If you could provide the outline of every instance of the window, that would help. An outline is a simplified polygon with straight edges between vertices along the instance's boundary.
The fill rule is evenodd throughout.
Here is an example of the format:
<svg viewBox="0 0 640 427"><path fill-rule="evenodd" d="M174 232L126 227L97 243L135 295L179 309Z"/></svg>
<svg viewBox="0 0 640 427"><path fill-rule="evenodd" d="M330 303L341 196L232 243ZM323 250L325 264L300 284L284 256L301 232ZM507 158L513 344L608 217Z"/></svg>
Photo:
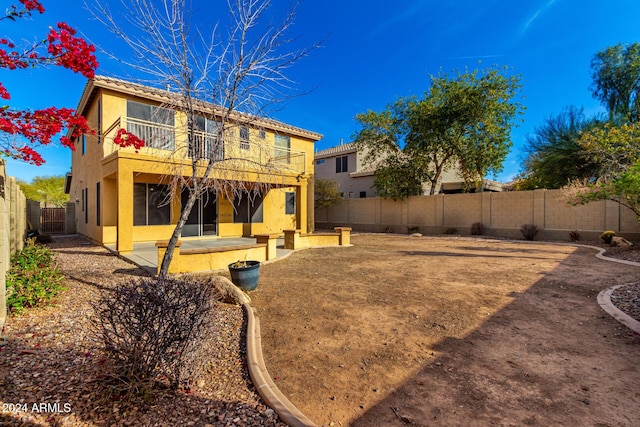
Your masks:
<svg viewBox="0 0 640 427"><path fill-rule="evenodd" d="M85 188L84 193L84 199L85 211L84 209L85 215L85 224L89 223L88 222L88 210L89 212L88 205L88 188Z"/></svg>
<svg viewBox="0 0 640 427"><path fill-rule="evenodd" d="M336 157L336 173L338 173L347 172L348 168L348 156L344 156L340 157Z"/></svg>
<svg viewBox="0 0 640 427"><path fill-rule="evenodd" d="M127 103L127 131L132 133L145 141L145 146L150 147L169 150L173 150L175 145L174 112L168 109L128 100Z"/></svg>
<svg viewBox="0 0 640 427"><path fill-rule="evenodd" d="M321 165L325 164L325 159L320 159L315 161L316 165Z"/></svg>
<svg viewBox="0 0 640 427"><path fill-rule="evenodd" d="M83 156L86 152L86 136L84 133L81 137L81 153Z"/></svg>
<svg viewBox="0 0 640 427"><path fill-rule="evenodd" d="M290 164L290 137L288 136L275 135L274 146L274 157L276 162L286 164Z"/></svg>
<svg viewBox="0 0 640 427"><path fill-rule="evenodd" d="M158 184L134 183L134 225L166 225L170 224L171 207L169 201L169 186Z"/></svg>
<svg viewBox="0 0 640 427"><path fill-rule="evenodd" d="M83 188L81 191L81 211L84 212L85 210L85 197L84 195L85 191Z"/></svg>
<svg viewBox="0 0 640 427"><path fill-rule="evenodd" d="M360 198L366 198L366 191L361 191L360 194Z"/></svg>
<svg viewBox="0 0 640 427"><path fill-rule="evenodd" d="M97 108L97 143L99 144L101 143L102 133L102 110L101 99L98 99Z"/></svg>
<svg viewBox="0 0 640 427"><path fill-rule="evenodd" d="M245 126L241 126L239 129L240 143L240 148L243 149L248 149L250 148L249 141L250 131L249 133L249 128Z"/></svg>
<svg viewBox="0 0 640 427"><path fill-rule="evenodd" d="M263 202L264 198L262 194L257 192L244 192L241 196L234 201L234 223L263 223Z"/></svg>
<svg viewBox="0 0 640 427"><path fill-rule="evenodd" d="M100 194L101 196L100 182L96 182L96 220L97 226L100 226Z"/></svg>
<svg viewBox="0 0 640 427"><path fill-rule="evenodd" d="M294 192L286 192L285 214L295 214L296 212L296 193Z"/></svg>
<svg viewBox="0 0 640 427"><path fill-rule="evenodd" d="M264 130L260 129L258 132L258 137L261 139L266 139L266 132Z"/></svg>
<svg viewBox="0 0 640 427"><path fill-rule="evenodd" d="M212 119L210 119L200 116L196 116L194 126L195 131L191 143L188 155L191 157L197 156L198 159L205 158L203 159L224 160L224 148L222 144L217 144L218 129L222 127L222 124ZM215 151L215 155L211 158L211 153Z"/></svg>

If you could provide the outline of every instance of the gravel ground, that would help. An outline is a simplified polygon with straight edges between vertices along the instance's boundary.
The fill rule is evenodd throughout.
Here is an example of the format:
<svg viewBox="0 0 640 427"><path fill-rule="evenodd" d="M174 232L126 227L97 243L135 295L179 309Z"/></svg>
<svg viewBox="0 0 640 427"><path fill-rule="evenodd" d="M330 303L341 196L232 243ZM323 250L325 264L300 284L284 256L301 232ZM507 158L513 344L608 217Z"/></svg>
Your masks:
<svg viewBox="0 0 640 427"><path fill-rule="evenodd" d="M640 322L640 282L621 287L617 289L612 293L611 298L612 303L618 308L636 320ZM640 243L636 242L632 247L612 247L599 242L591 242L590 244L606 249L605 256L640 263Z"/></svg>
<svg viewBox="0 0 640 427"><path fill-rule="evenodd" d="M151 404L126 405L112 398L102 379L108 364L89 332L88 316L92 313L89 302L99 296L99 287L110 287L119 282L145 273L133 266L79 237L58 237L51 246L58 254L58 263L67 278L68 291L63 293L56 305L31 311L25 315L7 320L0 345L0 383L2 411L0 415L0 426L158 426L173 425L196 426L284 426L272 409L267 407L256 392L246 369L245 348L245 320L241 307L221 303L217 312L218 331L207 355L212 362L192 393L163 393ZM615 305L640 322L640 282L618 289L611 297ZM635 246L630 248L607 248L607 256L640 262L640 250ZM600 246L599 242L579 242Z"/></svg>
<svg viewBox="0 0 640 427"><path fill-rule="evenodd" d="M8 319L3 332L4 340L0 349L0 401L2 408L0 415L0 426L170 426L284 426L272 409L267 407L255 390L246 368L244 331L246 326L242 307L220 303L216 321L218 328L206 355L211 361L192 393L159 392L156 400L151 404L140 402L129 405L111 398L112 394L103 380L108 363L89 332L88 316L93 312L88 302L98 297L100 287L110 287L119 282L144 273L130 264L112 255L102 247L89 244L86 240L76 237L59 237L51 246L58 254L57 261L67 280L68 291L63 293L56 305L31 311L22 316Z"/></svg>

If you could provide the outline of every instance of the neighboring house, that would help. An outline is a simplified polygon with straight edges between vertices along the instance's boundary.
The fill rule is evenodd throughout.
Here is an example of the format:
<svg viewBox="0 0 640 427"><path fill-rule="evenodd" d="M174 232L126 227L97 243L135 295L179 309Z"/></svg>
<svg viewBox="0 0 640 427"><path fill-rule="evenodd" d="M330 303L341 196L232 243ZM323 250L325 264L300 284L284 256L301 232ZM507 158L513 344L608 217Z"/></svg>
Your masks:
<svg viewBox="0 0 640 427"><path fill-rule="evenodd" d="M373 185L376 165L369 165L365 166L363 161L364 157L363 153L357 151L354 142L350 142L316 152L314 166L316 179L332 179L336 181L344 198L354 198L377 197L377 192ZM436 189L435 193L459 193L463 191L464 184L455 167L443 173ZM484 191L501 191L501 184L493 181L483 180ZM430 194L430 183L424 183L423 188L423 194Z"/></svg>
<svg viewBox="0 0 640 427"><path fill-rule="evenodd" d="M333 179L338 183L340 190L345 198L355 198L374 197L378 194L373 186L374 174L375 167L365 168L363 164L363 155L356 150L354 143L343 144L327 149L319 151L315 153L314 174L317 179Z"/></svg>
<svg viewBox="0 0 640 427"><path fill-rule="evenodd" d="M169 177L179 173L187 179L191 172L191 164L188 158L186 116L160 106L176 94L171 92L112 78L97 76L86 84L76 111L85 116L96 133L78 138L72 157L72 171L67 175L66 188L72 202L76 202L76 227L78 232L101 244L115 244L119 253L132 252L134 242L168 240L178 220L188 193L174 194L169 204ZM182 232L182 237L207 235L225 237L281 232L285 229L300 229L304 234L311 231L309 223L313 207L312 195L314 142L320 139L322 135L275 121L236 113L232 118L252 125L239 125L232 129L237 135L225 139L225 144L217 149L220 163L226 167L214 169L213 179L270 180L271 188L266 194L244 193L232 200L211 190L197 201ZM216 137L214 129L217 122L213 104L198 103L198 125L201 129L192 139L200 142L198 149L207 151ZM137 154L132 147L121 148L112 143L118 128L123 128L148 142ZM236 158L256 159L259 154L265 162L287 163L267 178L262 174L255 173L249 160L238 163L230 160L232 155Z"/></svg>

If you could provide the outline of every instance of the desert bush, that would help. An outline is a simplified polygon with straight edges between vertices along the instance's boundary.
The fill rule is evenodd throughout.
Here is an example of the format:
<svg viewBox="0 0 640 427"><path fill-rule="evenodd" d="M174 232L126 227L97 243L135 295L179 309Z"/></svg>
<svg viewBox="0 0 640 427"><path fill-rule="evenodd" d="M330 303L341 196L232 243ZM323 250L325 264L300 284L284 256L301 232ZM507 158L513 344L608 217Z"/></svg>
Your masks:
<svg viewBox="0 0 640 427"><path fill-rule="evenodd" d="M116 379L120 385L117 391L124 395L138 395L147 396L156 385L164 384L173 389L189 389L192 382L199 374L206 362L202 355L204 344L213 331L212 316L220 296L205 280L186 277L176 278L152 278L132 279L102 293L101 297L92 305L96 314L93 318L94 332L102 343L113 364Z"/></svg>
<svg viewBox="0 0 640 427"><path fill-rule="evenodd" d="M606 230L608 231L604 231L600 236L601 240L606 244L611 244L612 241L614 236L616 235L614 231L610 230Z"/></svg>
<svg viewBox="0 0 640 427"><path fill-rule="evenodd" d="M569 237L571 242L575 242L580 240L580 233L576 230L574 230L569 233Z"/></svg>
<svg viewBox="0 0 640 427"><path fill-rule="evenodd" d="M24 309L43 305L51 300L64 290L63 277L56 264L54 254L49 248L35 243L35 239L28 239L27 244L21 251L17 252L11 257L9 270L6 277L7 293L6 305L8 311L12 314L20 314Z"/></svg>
<svg viewBox="0 0 640 427"><path fill-rule="evenodd" d="M407 226L408 234L413 234L418 232L419 228L414 226Z"/></svg>
<svg viewBox="0 0 640 427"><path fill-rule="evenodd" d="M520 230L523 236L526 240L531 241L535 240L535 238L539 230L537 226L533 224L525 224L523 225L522 225Z"/></svg>
<svg viewBox="0 0 640 427"><path fill-rule="evenodd" d="M444 234L448 235L452 235L457 233L457 229L452 227L447 227L449 228L445 228L444 233Z"/></svg>
<svg viewBox="0 0 640 427"><path fill-rule="evenodd" d="M484 225L480 222L476 222L472 224L471 229L471 235L482 235L484 232Z"/></svg>

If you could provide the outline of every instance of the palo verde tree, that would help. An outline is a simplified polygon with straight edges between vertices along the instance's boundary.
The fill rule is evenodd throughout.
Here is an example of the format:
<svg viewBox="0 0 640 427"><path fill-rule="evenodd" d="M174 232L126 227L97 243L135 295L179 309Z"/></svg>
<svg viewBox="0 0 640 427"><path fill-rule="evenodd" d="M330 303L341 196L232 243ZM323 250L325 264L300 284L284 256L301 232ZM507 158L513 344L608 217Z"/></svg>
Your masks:
<svg viewBox="0 0 640 427"><path fill-rule="evenodd" d="M70 129L70 134L61 137L60 142L62 146L74 149L73 139L83 134L91 132L84 117L76 115L73 109L52 107L34 110L16 109L4 104L0 109L0 152L2 156L20 160L37 165L43 164L45 159L35 150L39 146L51 144L54 137L65 129ZM94 54L95 48L84 40L75 36L76 31L63 22L59 22L56 28L51 28L46 36L35 43L19 46L8 36L0 37L0 67L12 71L50 65L65 67L90 79L98 65ZM33 13L44 13L45 9L38 0L19 0L20 5L11 5L0 19L5 24L17 24L18 20L31 17ZM0 98L9 101L11 97L8 89L0 81Z"/></svg>
<svg viewBox="0 0 640 427"><path fill-rule="evenodd" d="M531 190L539 188L552 189L557 189L566 185L571 181L597 178L598 166L593 159L588 158L588 154L582 147L580 143L581 134L602 124L602 121L597 118L586 118L582 108L570 106L558 115L548 117L542 125L535 128L533 134L527 136L527 144L524 149L526 156L523 163L523 169L518 178L516 186L518 190Z"/></svg>
<svg viewBox="0 0 640 427"><path fill-rule="evenodd" d="M603 126L596 127L581 134L579 143L585 154L585 159L598 166L596 177L588 180L574 180L564 188L564 195L570 204L582 204L598 200L612 200L632 210L640 222L640 143L640 101L638 97L640 89L640 44L636 43L628 45L619 44L605 49L595 54L591 64L593 80L592 86L593 96L602 102L609 112L609 122Z"/></svg>
<svg viewBox="0 0 640 427"><path fill-rule="evenodd" d="M489 172L497 173L502 170L502 164L511 147L510 132L517 115L522 114L523 106L513 100L521 87L519 76L509 76L506 69L489 69L468 71L451 76L443 73L431 78L431 86L422 98L413 97L399 99L381 112L368 111L355 116L361 128L353 137L356 146L365 153L364 163L378 165L374 184L382 196L398 199L421 193L422 183L430 183L430 194L434 194L443 173L454 166L468 185L478 184Z"/></svg>
<svg viewBox="0 0 640 427"><path fill-rule="evenodd" d="M626 123L619 126L609 123L602 127L596 128L582 134L580 141L581 146L587 154L588 158L600 166L597 180L575 180L562 189L567 202L573 205L582 204L599 200L611 200L625 206L635 213L640 222L640 143L640 123Z"/></svg>
<svg viewBox="0 0 640 427"><path fill-rule="evenodd" d="M164 177L171 187L169 198L180 197L181 192L187 191L188 195L160 266L159 276L166 276L179 237L197 199L214 191L215 197L233 199L265 192L278 184L278 178L289 166L287 161L274 161L274 149L265 142L252 141L251 153L228 150L231 141L238 142L238 134L260 128L261 119L267 112L268 107L290 97L293 83L286 75L287 70L315 46L294 49L288 34L294 22L294 7L278 24L270 15L270 0L228 0L229 23L212 26L213 17L208 17L201 22L196 21L189 0L133 0L121 2L127 19L123 20L111 13L106 2L97 0L91 8L95 17L129 47L131 60L121 53L104 52L140 72L158 88L169 88L163 107L176 113L176 124L186 129L187 144L172 153L173 172ZM121 146L131 144L138 148L143 143L122 128L114 141ZM143 141L152 146L154 141Z"/></svg>
<svg viewBox="0 0 640 427"><path fill-rule="evenodd" d="M630 44L620 44L608 47L596 53L591 61L592 79L591 89L594 98L598 100L607 108L610 120L619 123L628 121L637 122L640 118L640 42Z"/></svg>

